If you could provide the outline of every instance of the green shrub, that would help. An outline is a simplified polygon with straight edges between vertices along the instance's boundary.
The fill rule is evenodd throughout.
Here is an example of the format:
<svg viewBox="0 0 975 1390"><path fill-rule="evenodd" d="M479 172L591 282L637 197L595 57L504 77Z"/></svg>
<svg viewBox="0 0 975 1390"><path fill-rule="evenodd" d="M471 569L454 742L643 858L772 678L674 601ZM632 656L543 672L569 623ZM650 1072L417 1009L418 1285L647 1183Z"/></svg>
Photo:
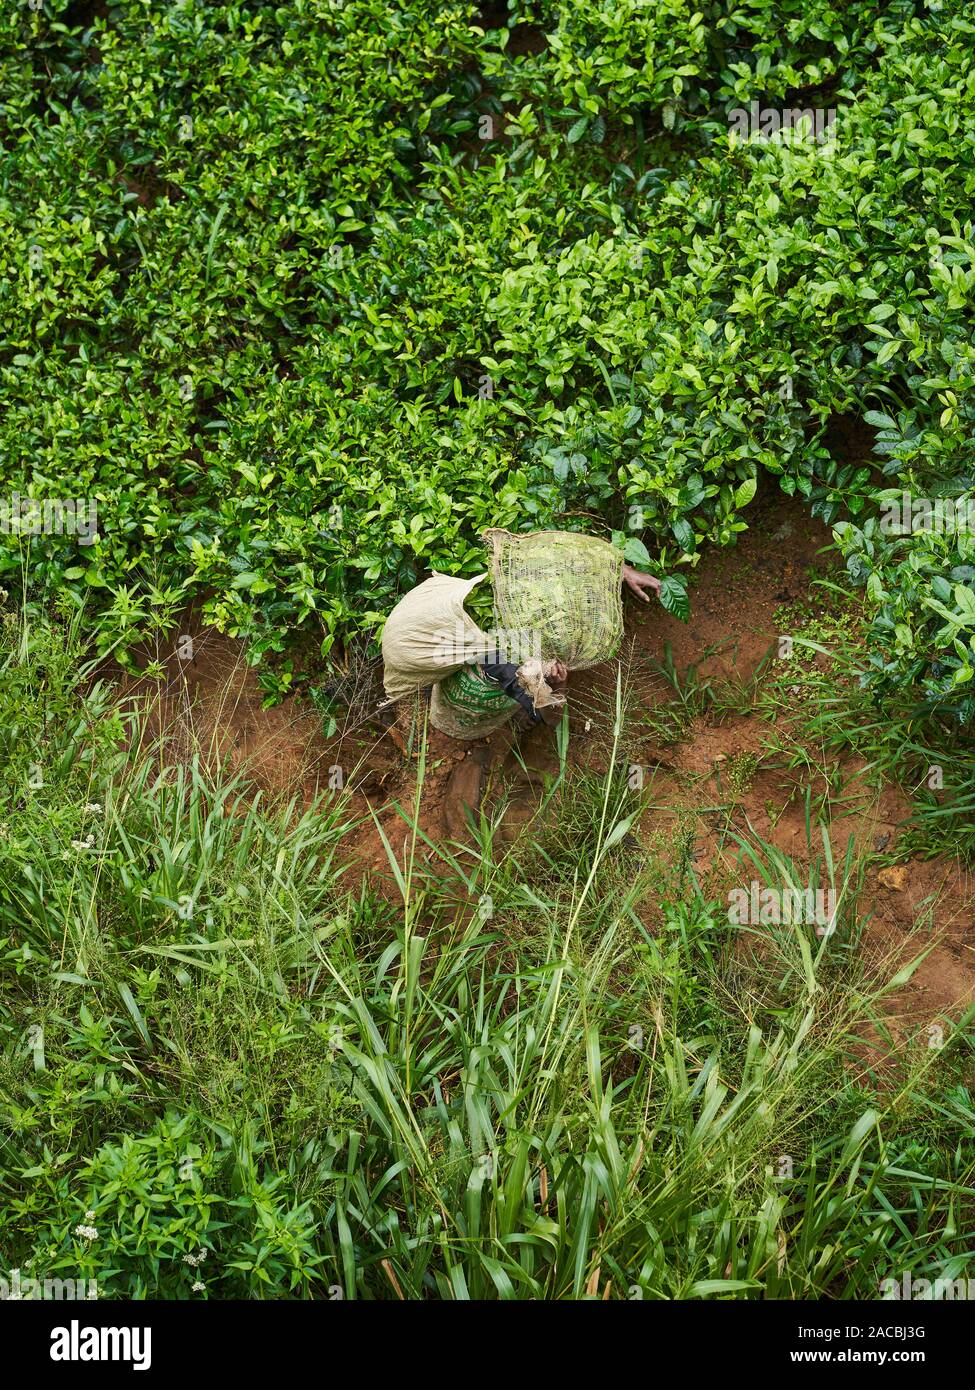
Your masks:
<svg viewBox="0 0 975 1390"><path fill-rule="evenodd" d="M476 573L484 526L592 528L645 545L665 573L694 561L705 543L733 544L763 468L827 521L853 522L839 539L876 610L877 689L920 681L924 697L966 717L970 644L952 629L866 526L886 486L967 491L972 434L971 357L972 26L963 4L798 3L519 6L496 28L474 6L301 0L290 6L119 1L87 20L64 0L13 8L0 21L7 145L0 182L0 366L5 408L0 434L0 493L97 500L100 539L0 534L0 577L96 604L100 648L121 654L198 598L207 616L246 640L255 659L304 633L325 653L358 632L374 634L397 597L432 567ZM737 139L730 113L750 106L835 109L835 142ZM844 412L880 423L877 455L833 457L826 425ZM921 571L964 567L969 556L921 545Z"/></svg>

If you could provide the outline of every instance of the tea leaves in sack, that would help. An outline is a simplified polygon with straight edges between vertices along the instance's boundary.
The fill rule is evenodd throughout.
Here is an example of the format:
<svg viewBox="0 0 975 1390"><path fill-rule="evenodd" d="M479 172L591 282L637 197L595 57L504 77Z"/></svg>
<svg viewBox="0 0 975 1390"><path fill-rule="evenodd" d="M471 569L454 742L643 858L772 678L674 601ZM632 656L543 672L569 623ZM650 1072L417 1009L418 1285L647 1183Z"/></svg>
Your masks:
<svg viewBox="0 0 975 1390"><path fill-rule="evenodd" d="M496 628L537 636L542 658L562 660L570 669L582 669L612 658L624 634L621 589L623 554L604 540L578 533L547 531L519 535L494 527L483 534L490 553Z"/></svg>

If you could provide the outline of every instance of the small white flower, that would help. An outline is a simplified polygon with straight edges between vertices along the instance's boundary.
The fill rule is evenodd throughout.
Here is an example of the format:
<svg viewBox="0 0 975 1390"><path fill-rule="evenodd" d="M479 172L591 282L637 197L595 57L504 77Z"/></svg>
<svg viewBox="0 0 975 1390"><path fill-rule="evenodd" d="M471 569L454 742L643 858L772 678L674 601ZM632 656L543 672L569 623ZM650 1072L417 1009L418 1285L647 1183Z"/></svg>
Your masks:
<svg viewBox="0 0 975 1390"><path fill-rule="evenodd" d="M80 1224L74 1228L74 1234L79 1237L89 1241L94 1241L97 1237L97 1229L93 1226Z"/></svg>
<svg viewBox="0 0 975 1390"><path fill-rule="evenodd" d="M85 1213L85 1218L87 1222L92 1223L96 1218L96 1211L90 1210Z"/></svg>
<svg viewBox="0 0 975 1390"><path fill-rule="evenodd" d="M93 834L89 834L84 840L75 839L71 841L72 848L77 852L84 852L93 848L95 844L95 838Z"/></svg>
<svg viewBox="0 0 975 1390"><path fill-rule="evenodd" d="M198 1257L193 1255L188 1254L183 1256L183 1262L188 1265L194 1268L198 1265L199 1261Z"/></svg>
<svg viewBox="0 0 975 1390"><path fill-rule="evenodd" d="M208 1252L206 1248L201 1247L198 1251L197 1256L197 1262L201 1264L206 1257Z"/></svg>
<svg viewBox="0 0 975 1390"><path fill-rule="evenodd" d="M97 802L86 803L84 807L84 813L91 815L101 815L103 809L101 804Z"/></svg>
<svg viewBox="0 0 975 1390"><path fill-rule="evenodd" d="M192 1292L201 1292L205 1291L206 1287L204 1283L200 1281L196 1281L192 1286Z"/></svg>

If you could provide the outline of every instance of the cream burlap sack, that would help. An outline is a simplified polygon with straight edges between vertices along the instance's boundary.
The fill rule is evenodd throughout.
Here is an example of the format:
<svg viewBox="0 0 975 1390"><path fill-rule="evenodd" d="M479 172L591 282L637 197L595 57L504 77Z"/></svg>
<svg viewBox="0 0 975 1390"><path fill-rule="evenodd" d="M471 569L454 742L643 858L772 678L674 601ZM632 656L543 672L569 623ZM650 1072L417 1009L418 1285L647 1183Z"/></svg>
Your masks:
<svg viewBox="0 0 975 1390"><path fill-rule="evenodd" d="M382 653L384 665L384 686L389 699L394 700L417 690L432 686L466 665L483 659L496 644L469 616L463 606L467 595L486 577L485 573L468 580L435 573L432 577L405 595L389 616L382 634Z"/></svg>

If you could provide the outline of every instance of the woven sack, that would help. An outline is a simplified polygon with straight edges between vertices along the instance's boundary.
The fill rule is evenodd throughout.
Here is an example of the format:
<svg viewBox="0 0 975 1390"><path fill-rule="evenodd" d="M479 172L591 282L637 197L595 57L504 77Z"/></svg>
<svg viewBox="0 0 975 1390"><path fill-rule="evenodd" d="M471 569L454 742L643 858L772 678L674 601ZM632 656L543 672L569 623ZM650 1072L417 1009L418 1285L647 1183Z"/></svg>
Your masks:
<svg viewBox="0 0 975 1390"><path fill-rule="evenodd" d="M406 594L389 615L382 634L383 678L386 693L390 701L436 684L449 675L485 655L495 645L464 610L464 601L473 588L485 578L485 573L467 581L435 572L432 577Z"/></svg>
<svg viewBox="0 0 975 1390"><path fill-rule="evenodd" d="M542 659L560 659L569 669L584 669L613 657L624 635L621 590L623 554L606 541L583 534L553 531L515 534L494 527L483 534L489 552L494 596L495 628L538 636Z"/></svg>

